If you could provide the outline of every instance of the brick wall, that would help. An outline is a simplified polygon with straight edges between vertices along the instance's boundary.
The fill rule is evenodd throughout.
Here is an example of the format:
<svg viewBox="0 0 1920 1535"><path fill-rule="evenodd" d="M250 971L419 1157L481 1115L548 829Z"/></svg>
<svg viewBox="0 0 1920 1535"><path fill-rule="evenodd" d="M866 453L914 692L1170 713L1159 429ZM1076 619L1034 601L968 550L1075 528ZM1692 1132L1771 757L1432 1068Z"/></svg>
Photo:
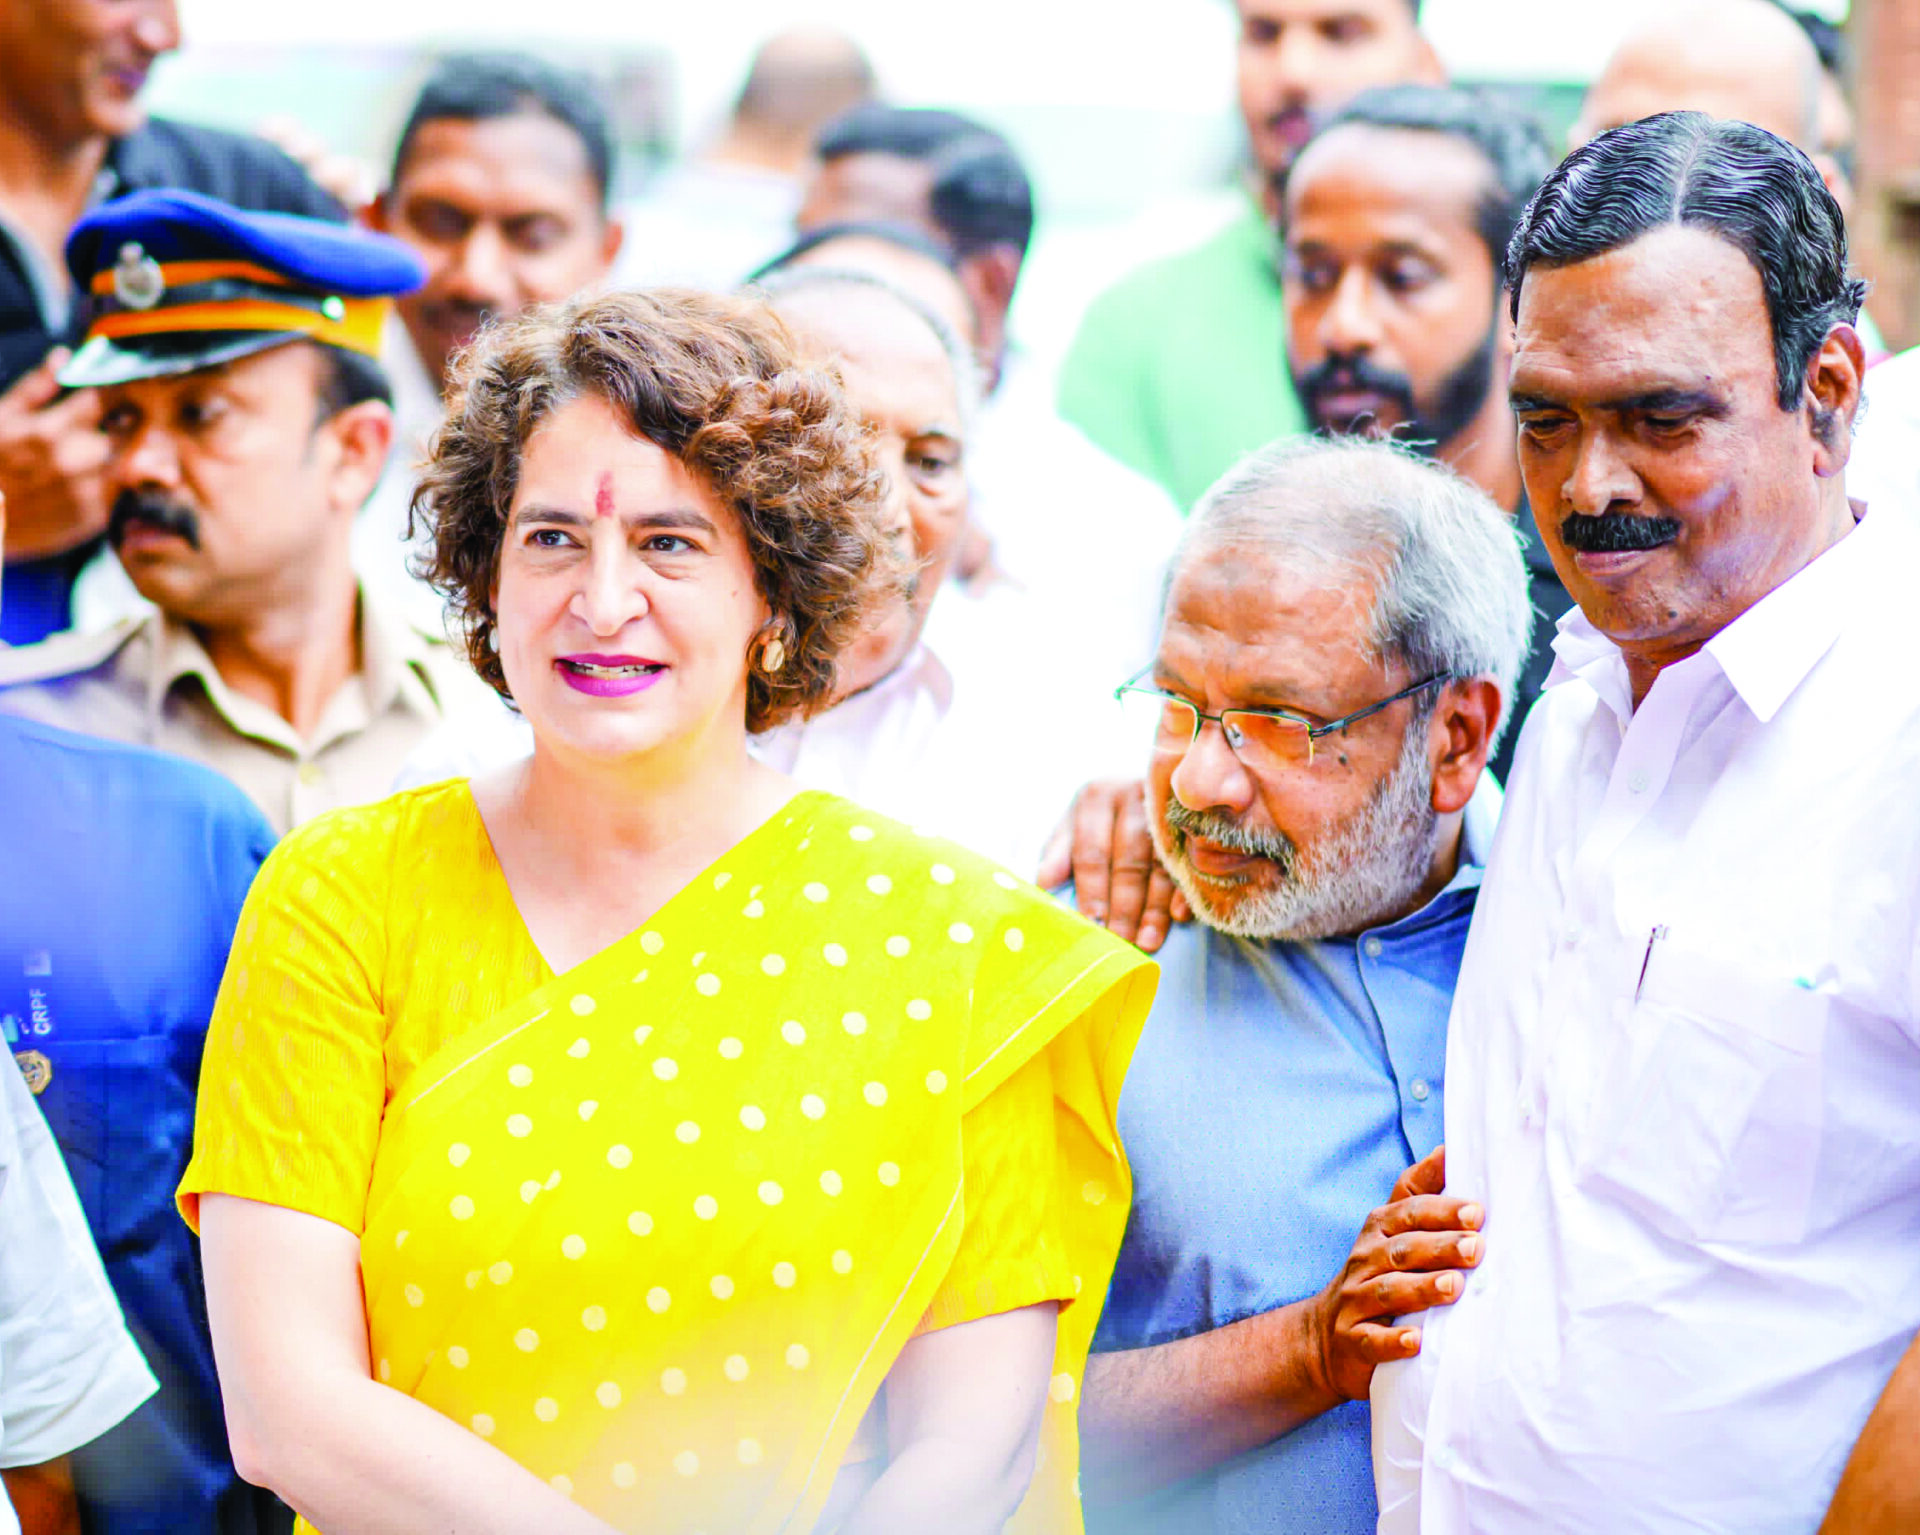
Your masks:
<svg viewBox="0 0 1920 1535"><path fill-rule="evenodd" d="M1849 30L1855 61L1859 156L1855 239L1860 267L1875 283L1870 309L1895 350L1920 344L1920 0L1853 0Z"/></svg>

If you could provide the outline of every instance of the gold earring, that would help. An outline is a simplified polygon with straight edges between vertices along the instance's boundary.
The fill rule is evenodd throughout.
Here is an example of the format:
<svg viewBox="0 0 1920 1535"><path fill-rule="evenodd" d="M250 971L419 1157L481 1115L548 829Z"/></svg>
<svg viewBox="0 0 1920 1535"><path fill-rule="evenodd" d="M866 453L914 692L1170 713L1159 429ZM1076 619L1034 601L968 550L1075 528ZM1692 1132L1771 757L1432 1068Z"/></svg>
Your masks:
<svg viewBox="0 0 1920 1535"><path fill-rule="evenodd" d="M783 668L786 658L786 649L781 639L776 636L767 639L762 646L761 655L761 663L764 670L771 675L777 673Z"/></svg>

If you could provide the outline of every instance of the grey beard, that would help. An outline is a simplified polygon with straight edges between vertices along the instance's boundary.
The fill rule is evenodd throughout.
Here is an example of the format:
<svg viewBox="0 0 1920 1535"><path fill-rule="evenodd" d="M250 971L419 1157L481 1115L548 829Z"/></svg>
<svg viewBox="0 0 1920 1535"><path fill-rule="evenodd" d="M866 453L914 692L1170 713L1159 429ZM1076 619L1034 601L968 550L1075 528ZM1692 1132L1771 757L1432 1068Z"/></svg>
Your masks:
<svg viewBox="0 0 1920 1535"><path fill-rule="evenodd" d="M1354 933L1407 906L1430 876L1438 832L1425 730L1410 724L1395 768L1360 811L1306 852L1278 832L1252 832L1218 813L1189 811L1176 800L1148 818L1156 850L1201 921L1224 933L1254 939L1315 939ZM1195 872L1180 845L1169 845L1168 827L1270 860L1279 875L1274 887L1238 897Z"/></svg>

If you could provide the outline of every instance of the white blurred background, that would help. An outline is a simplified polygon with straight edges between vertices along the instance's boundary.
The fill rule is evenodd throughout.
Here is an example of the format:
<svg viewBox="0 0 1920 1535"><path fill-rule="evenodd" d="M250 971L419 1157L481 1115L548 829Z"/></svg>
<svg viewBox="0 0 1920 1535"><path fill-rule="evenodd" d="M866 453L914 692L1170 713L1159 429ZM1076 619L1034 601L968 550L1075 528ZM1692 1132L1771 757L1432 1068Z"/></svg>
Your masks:
<svg viewBox="0 0 1920 1535"><path fill-rule="evenodd" d="M1063 348L1088 297L1137 259L1191 242L1226 211L1241 148L1232 85L1234 18L1230 0L1127 0L1104 6L1063 0L718 0L614 6L591 0L343 0L300 6L245 0L182 0L186 46L159 66L149 100L157 111L238 128L290 116L335 149L383 167L426 60L447 49L521 47L591 71L609 87L624 137L623 193L640 194L651 171L709 138L730 107L754 47L769 34L800 22L829 23L856 39L869 54L888 100L966 110L1008 134L1029 159L1042 219L1014 321L1023 343L1044 362ZM1617 39L1664 0L1426 0L1424 25L1455 79L1514 87L1558 132ZM1848 0L1799 0L1841 21Z"/></svg>

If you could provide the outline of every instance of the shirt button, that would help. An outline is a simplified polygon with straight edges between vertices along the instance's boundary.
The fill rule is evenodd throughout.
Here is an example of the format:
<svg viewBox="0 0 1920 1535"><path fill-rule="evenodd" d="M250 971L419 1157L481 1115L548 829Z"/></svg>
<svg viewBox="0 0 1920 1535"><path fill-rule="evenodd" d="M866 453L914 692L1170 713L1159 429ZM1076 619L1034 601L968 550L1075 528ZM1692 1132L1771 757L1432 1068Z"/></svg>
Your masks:
<svg viewBox="0 0 1920 1535"><path fill-rule="evenodd" d="M1378 937L1369 937L1364 941L1363 950L1368 958L1379 958L1383 951L1383 943Z"/></svg>
<svg viewBox="0 0 1920 1535"><path fill-rule="evenodd" d="M298 780L303 786L314 787L321 783L323 778L323 773L316 763L309 761L301 764L298 770Z"/></svg>
<svg viewBox="0 0 1920 1535"><path fill-rule="evenodd" d="M1636 771L1629 777L1629 788L1631 792L1637 795L1645 792L1649 785L1649 776L1643 771Z"/></svg>
<svg viewBox="0 0 1920 1535"><path fill-rule="evenodd" d="M1412 1097L1418 1102L1424 1102L1429 1098L1431 1089L1429 1084L1425 1079L1415 1078L1409 1085L1409 1091Z"/></svg>

